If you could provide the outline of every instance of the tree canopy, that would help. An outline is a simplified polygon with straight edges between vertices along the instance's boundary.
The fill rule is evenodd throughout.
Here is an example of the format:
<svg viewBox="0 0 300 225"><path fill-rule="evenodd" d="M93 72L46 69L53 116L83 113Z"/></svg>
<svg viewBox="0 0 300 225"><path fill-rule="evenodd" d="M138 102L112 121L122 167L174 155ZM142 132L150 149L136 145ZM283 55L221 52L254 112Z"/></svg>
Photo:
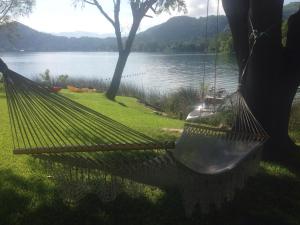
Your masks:
<svg viewBox="0 0 300 225"><path fill-rule="evenodd" d="M0 24L2 24L8 21L13 18L17 17L18 16L23 16L28 15L32 10L33 5L34 7L35 1L36 0L0 0Z"/></svg>

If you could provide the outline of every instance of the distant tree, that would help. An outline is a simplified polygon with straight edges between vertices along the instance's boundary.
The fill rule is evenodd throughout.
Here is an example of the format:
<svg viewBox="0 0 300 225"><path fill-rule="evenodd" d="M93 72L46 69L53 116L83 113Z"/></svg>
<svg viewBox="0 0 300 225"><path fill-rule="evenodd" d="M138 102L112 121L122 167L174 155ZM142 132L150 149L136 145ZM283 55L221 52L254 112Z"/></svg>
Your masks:
<svg viewBox="0 0 300 225"><path fill-rule="evenodd" d="M52 83L50 74L50 70L48 69L46 69L44 73L40 73L39 75L42 82L45 86L51 86Z"/></svg>
<svg viewBox="0 0 300 225"><path fill-rule="evenodd" d="M95 0L74 0L75 5L81 2L83 7L86 4L92 5L98 8L100 12L107 20L113 27L115 32L117 43L119 55L111 83L106 95L108 99L114 100L119 88L123 72L135 38L137 32L139 28L141 22L144 17L153 17L150 15L148 15L149 11L156 15L166 11L170 12L171 10L186 11L185 0L128 0L129 4L131 8L132 16L132 24L127 38L122 37L120 20L121 0L112 0L113 6L114 8L113 17L110 16L109 13L104 10L102 2Z"/></svg>
<svg viewBox="0 0 300 225"><path fill-rule="evenodd" d="M57 81L59 83L65 85L69 77L70 76L66 74L62 74L58 76Z"/></svg>
<svg viewBox="0 0 300 225"><path fill-rule="evenodd" d="M234 51L233 47L233 43L232 36L230 32L223 32L225 33L221 33L218 38L218 51L220 52L233 53Z"/></svg>
<svg viewBox="0 0 300 225"><path fill-rule="evenodd" d="M0 24L2 24L8 21L13 18L15 18L19 16L24 16L29 14L30 13L31 13L33 5L35 4L35 0L0 0Z"/></svg>

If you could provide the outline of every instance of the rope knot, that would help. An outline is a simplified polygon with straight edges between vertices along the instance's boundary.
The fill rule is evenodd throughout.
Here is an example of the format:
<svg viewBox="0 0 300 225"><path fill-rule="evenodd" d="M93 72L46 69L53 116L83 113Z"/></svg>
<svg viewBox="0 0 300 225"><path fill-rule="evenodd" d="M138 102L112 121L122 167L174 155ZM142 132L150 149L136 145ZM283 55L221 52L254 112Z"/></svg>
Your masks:
<svg viewBox="0 0 300 225"><path fill-rule="evenodd" d="M250 37L251 39L256 40L261 36L261 31L260 33L257 29L253 29L251 34Z"/></svg>
<svg viewBox="0 0 300 225"><path fill-rule="evenodd" d="M2 59L0 59L0 72L5 73L8 69L7 65L6 65Z"/></svg>

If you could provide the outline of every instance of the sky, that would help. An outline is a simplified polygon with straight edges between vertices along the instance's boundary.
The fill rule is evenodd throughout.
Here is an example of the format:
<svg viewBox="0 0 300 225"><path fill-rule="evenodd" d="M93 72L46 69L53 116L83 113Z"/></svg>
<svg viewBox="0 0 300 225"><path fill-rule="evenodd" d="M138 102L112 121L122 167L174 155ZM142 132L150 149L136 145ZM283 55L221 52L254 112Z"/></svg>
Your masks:
<svg viewBox="0 0 300 225"><path fill-rule="evenodd" d="M110 34L114 33L112 25L103 17L95 6L89 5L85 5L85 7L81 7L81 4L75 7L72 0L36 0L36 4L33 9L33 13L28 16L22 18L18 18L18 21L36 30L49 33L70 32L78 31L91 32L101 34ZM207 0L186 0L187 7L188 11L187 16L199 17L206 15L206 7ZM158 16L154 16L153 18L144 18L141 24L139 32L145 30L152 26L165 22L172 16L184 15L183 13L173 12L171 14L165 13ZM123 0L122 3L120 16L122 33L125 35L127 34L131 24L131 10L127 0ZM113 12L112 7L112 0L101 0L98 2L103 2L103 7L108 13ZM217 4L218 0L210 0L209 10L209 14L217 14ZM292 2L296 0L285 0L285 3ZM220 13L223 14L222 6L220 4Z"/></svg>

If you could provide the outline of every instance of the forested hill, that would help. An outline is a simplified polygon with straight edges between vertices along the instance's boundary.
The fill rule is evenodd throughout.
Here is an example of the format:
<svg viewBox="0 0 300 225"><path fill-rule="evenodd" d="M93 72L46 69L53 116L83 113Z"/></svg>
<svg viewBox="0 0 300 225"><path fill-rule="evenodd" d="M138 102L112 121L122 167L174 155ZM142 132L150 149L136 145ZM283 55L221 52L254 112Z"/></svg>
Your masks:
<svg viewBox="0 0 300 225"><path fill-rule="evenodd" d="M166 22L151 28L137 35L133 48L134 51L152 51L189 52L197 52L202 51L207 48L214 50L216 46L216 39L217 29L220 33L218 40L217 39L219 51L227 51L232 49L231 34L230 36L227 20L225 16L215 17L217 16L209 16L208 20L207 33L206 32L206 17L195 18L186 16L172 17ZM0 27L0 51L18 51L22 50L27 51L117 51L115 38L104 38L104 39L88 37L74 38L62 37L36 31L18 22L14 22ZM285 19L299 9L300 2L285 5L283 15ZM209 41L205 42L206 33ZM219 22L217 24L217 18Z"/></svg>
<svg viewBox="0 0 300 225"><path fill-rule="evenodd" d="M216 16L209 16L208 19L204 17L196 18L185 16L178 16L170 19L166 22L148 29L138 35L135 41L134 50L141 51L179 51L183 50L188 51L202 51L205 47L203 44L206 38L206 34L208 39L215 37L218 32L223 32L229 29L227 19L225 16L219 16L219 18ZM206 20L208 24L206 28Z"/></svg>
<svg viewBox="0 0 300 225"><path fill-rule="evenodd" d="M71 38L53 35L36 31L18 22L16 22L0 27L0 51L17 51L21 50L28 51L116 51L116 43L115 38L105 38L105 39L86 37L76 38ZM134 50L139 51L158 51L163 50L173 42L192 41L205 38L205 27L206 18L201 18L197 19L192 17L182 16L178 17L174 17L162 24L151 28L138 34L135 41ZM210 16L208 20L208 31L207 33L209 38L216 35L217 31L217 16ZM219 19L219 30L223 32L227 25L227 21L225 16L221 16ZM161 46L163 49L157 49L157 46Z"/></svg>
<svg viewBox="0 0 300 225"><path fill-rule="evenodd" d="M228 24L227 20L225 16L219 16L219 18L216 16L209 16L208 20L204 17L201 17L198 19L192 17L184 16L177 16L179 17L174 17L170 19L166 22L162 24L153 27L139 34L138 39L150 41L150 42L155 41L159 42L174 41L184 41L193 39L197 39L199 38L204 39L206 34L206 21L208 22L207 27L207 33L208 37L212 37L217 33L217 29L221 32L228 28ZM219 24L218 29L216 24Z"/></svg>
<svg viewBox="0 0 300 225"><path fill-rule="evenodd" d="M14 23L7 24L0 27L0 51L18 51L22 50L27 51L111 51L116 50L115 45L115 38L108 38L102 39L89 37L75 38L70 38L39 32L30 28L29 27L17 22L12 22Z"/></svg>

